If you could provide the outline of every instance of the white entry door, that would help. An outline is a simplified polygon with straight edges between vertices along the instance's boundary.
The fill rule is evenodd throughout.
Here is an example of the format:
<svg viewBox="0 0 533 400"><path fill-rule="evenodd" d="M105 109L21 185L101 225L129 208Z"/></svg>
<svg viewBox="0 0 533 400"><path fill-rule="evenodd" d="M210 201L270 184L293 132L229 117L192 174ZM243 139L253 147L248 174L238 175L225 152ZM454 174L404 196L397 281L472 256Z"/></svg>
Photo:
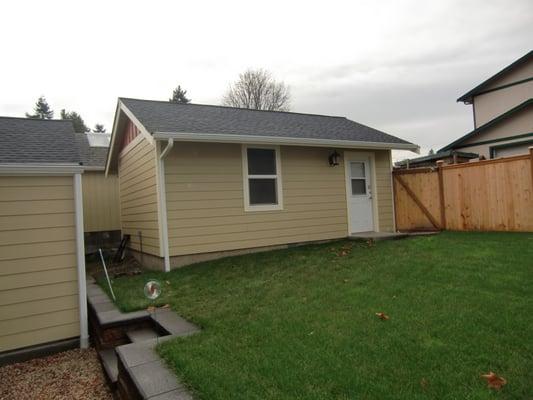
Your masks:
<svg viewBox="0 0 533 400"><path fill-rule="evenodd" d="M351 233L362 232L369 232L374 230L373 206L372 193L372 179L370 159L363 157L350 157L346 160L347 194L349 213L349 228Z"/></svg>

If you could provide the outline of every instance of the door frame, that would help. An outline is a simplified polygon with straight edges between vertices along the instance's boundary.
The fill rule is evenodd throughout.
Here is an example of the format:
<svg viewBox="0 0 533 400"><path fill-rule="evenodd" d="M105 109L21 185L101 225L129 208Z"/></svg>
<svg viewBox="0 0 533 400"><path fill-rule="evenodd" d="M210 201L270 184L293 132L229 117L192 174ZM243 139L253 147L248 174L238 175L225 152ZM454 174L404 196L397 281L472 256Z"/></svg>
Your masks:
<svg viewBox="0 0 533 400"><path fill-rule="evenodd" d="M370 166L370 173L372 202L373 222L373 231L378 232L381 230L379 228L378 203L377 182L376 177L376 172L375 153L366 151L344 151L343 158L344 156L344 165L345 183L346 195L347 217L347 222L348 236L352 235L351 222L351 214L350 205L351 189L350 174L348 170L349 165L349 161L360 159L364 161L366 158L369 162Z"/></svg>

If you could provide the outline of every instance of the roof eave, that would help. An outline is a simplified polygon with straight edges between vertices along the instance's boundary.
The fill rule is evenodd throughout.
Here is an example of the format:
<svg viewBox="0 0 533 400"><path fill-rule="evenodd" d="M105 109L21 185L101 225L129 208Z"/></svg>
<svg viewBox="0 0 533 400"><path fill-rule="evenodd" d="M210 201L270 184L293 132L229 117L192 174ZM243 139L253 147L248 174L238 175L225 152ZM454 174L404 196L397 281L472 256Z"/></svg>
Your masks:
<svg viewBox="0 0 533 400"><path fill-rule="evenodd" d="M118 147L121 142L121 134L120 127L121 116L123 115L129 119L139 130L142 135L146 138L151 145L155 145L152 135L122 101L120 97L117 102L117 106L110 140L110 144L107 156L105 171L106 176L111 172L116 172L116 163L114 162L118 156L119 151Z"/></svg>
<svg viewBox="0 0 533 400"><path fill-rule="evenodd" d="M479 84L475 87L469 91L458 98L456 102L462 102L466 104L472 104L474 96L480 94L485 86L492 82L503 75L522 63L528 60L533 54L533 49L523 56L513 62L498 72Z"/></svg>
<svg viewBox="0 0 533 400"><path fill-rule="evenodd" d="M529 105L533 103L533 98L530 98L502 114L487 122L481 126L462 136L446 146L438 150L438 153L453 149L455 147L466 140L490 127L514 114L515 113L523 109Z"/></svg>
<svg viewBox="0 0 533 400"><path fill-rule="evenodd" d="M0 174L4 174L13 175L17 174L32 175L70 175L78 173L83 173L87 168L78 164L72 164L64 163L66 164L52 163L2 163L0 166Z"/></svg>
<svg viewBox="0 0 533 400"><path fill-rule="evenodd" d="M227 134L197 133L169 132L155 132L153 135L154 139L159 140L174 139L180 141L203 142L226 143L240 143L265 144L290 145L295 146L328 147L363 149L409 150L419 154L420 150L419 146L411 143L389 143L377 142L355 141L328 139L303 138L287 137L247 135Z"/></svg>

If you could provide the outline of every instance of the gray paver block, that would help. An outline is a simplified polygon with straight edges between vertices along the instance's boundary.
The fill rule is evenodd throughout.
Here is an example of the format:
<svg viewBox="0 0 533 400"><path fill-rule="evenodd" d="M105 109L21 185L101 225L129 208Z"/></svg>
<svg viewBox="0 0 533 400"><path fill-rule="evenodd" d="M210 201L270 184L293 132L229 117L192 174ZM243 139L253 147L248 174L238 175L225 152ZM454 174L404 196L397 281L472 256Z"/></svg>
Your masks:
<svg viewBox="0 0 533 400"><path fill-rule="evenodd" d="M141 364L155 361L160 359L155 351L155 347L157 343L156 340L150 340L148 341L140 342L119 346L116 349L117 352L123 363L127 367L133 367Z"/></svg>
<svg viewBox="0 0 533 400"><path fill-rule="evenodd" d="M181 317L168 308L163 310L159 310L155 313L151 313L152 319L164 329L172 335L179 336L191 335L189 334L200 332L200 328Z"/></svg>
<svg viewBox="0 0 533 400"><path fill-rule="evenodd" d="M126 334L130 340L130 341L135 343L136 342L146 341L148 340L155 339L159 336L157 332L154 330L150 328L142 328L140 329L132 329L127 331Z"/></svg>
<svg viewBox="0 0 533 400"><path fill-rule="evenodd" d="M93 296L88 296L88 302L93 305L96 304L100 303L109 302L110 300L110 298L105 294L101 295Z"/></svg>
<svg viewBox="0 0 533 400"><path fill-rule="evenodd" d="M87 294L90 298L90 296L95 296L107 294L97 285L95 284L87 284Z"/></svg>
<svg viewBox="0 0 533 400"><path fill-rule="evenodd" d="M144 310L128 313L122 313L117 309L103 312L98 312L97 315L99 321L101 325L126 321L145 318L149 318L149 313Z"/></svg>
<svg viewBox="0 0 533 400"><path fill-rule="evenodd" d="M174 373L169 370L163 363L162 361L154 361L136 366L129 369L130 374L144 398L148 398L174 390L179 389L183 390L184 388L178 381Z"/></svg>
<svg viewBox="0 0 533 400"><path fill-rule="evenodd" d="M103 366L105 371L111 382L116 382L118 377L118 368L117 355L113 349L105 349L98 352L98 353L102 361Z"/></svg>
<svg viewBox="0 0 533 400"><path fill-rule="evenodd" d="M93 304L92 305L94 309L97 313L104 312L116 309L116 306L110 301L106 302L104 302Z"/></svg>

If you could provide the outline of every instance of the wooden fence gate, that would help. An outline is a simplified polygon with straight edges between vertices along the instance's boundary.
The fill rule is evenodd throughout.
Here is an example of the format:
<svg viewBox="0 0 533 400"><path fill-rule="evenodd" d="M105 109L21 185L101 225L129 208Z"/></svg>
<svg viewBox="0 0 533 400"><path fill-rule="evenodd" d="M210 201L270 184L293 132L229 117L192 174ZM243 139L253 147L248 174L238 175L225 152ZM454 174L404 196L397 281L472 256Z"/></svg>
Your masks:
<svg viewBox="0 0 533 400"><path fill-rule="evenodd" d="M393 171L393 177L396 227L398 231L451 230L480 231L533 231L533 148L529 148L531 154L498 159L449 165L439 162L437 168L421 168L398 170Z"/></svg>

